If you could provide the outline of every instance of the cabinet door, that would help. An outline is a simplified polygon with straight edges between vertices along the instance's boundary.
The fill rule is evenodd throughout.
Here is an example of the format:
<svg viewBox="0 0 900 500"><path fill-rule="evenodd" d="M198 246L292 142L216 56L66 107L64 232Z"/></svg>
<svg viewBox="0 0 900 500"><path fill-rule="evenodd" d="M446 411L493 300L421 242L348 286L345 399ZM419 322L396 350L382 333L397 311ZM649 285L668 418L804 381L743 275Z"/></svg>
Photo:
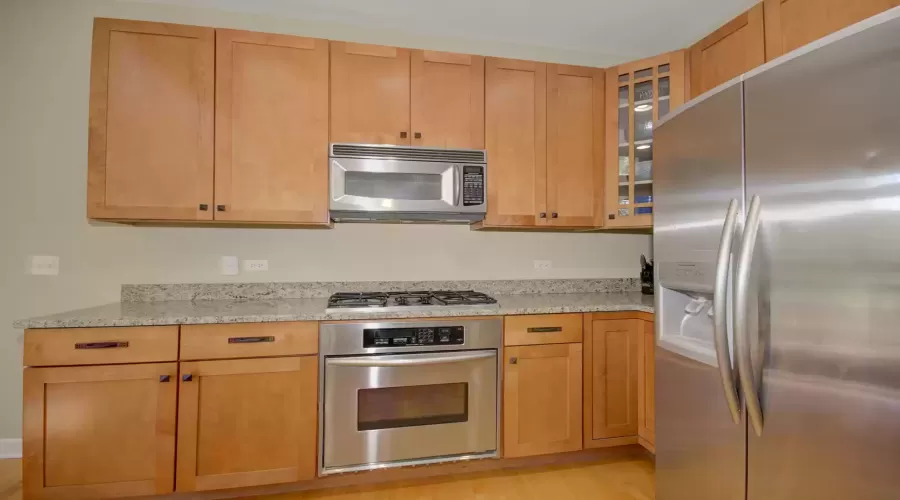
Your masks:
<svg viewBox="0 0 900 500"><path fill-rule="evenodd" d="M484 225L498 227L525 227L547 224L546 205L546 64L526 61L486 58L485 98L486 146L488 159L487 212Z"/></svg>
<svg viewBox="0 0 900 500"><path fill-rule="evenodd" d="M505 349L505 368L503 414L504 457L517 457L573 451L582 449L582 343L510 347Z"/></svg>
<svg viewBox="0 0 900 500"><path fill-rule="evenodd" d="M484 149L484 57L480 56L421 50L411 50L411 98L412 144L416 146L428 146L444 148L461 148Z"/></svg>
<svg viewBox="0 0 900 500"><path fill-rule="evenodd" d="M765 34L766 60L771 60L836 31L896 6L900 4L899 0L764 0L765 16Z"/></svg>
<svg viewBox="0 0 900 500"><path fill-rule="evenodd" d="M410 145L410 50L401 48L333 41L329 43L331 48L331 126L330 142Z"/></svg>
<svg viewBox="0 0 900 500"><path fill-rule="evenodd" d="M328 157L328 41L316 39L229 30L216 30L216 117L215 220L257 222L327 223Z"/></svg>
<svg viewBox="0 0 900 500"><path fill-rule="evenodd" d="M94 24L91 69L88 159L88 217L103 219L181 220L212 220L213 180L214 29L180 25L97 18Z"/></svg>
<svg viewBox="0 0 900 500"><path fill-rule="evenodd" d="M639 443L650 451L655 453L655 343L654 322L642 320L637 320L640 331L640 339L638 370L638 427Z"/></svg>
<svg viewBox="0 0 900 500"><path fill-rule="evenodd" d="M628 319L626 320L594 320L590 328L590 334L585 336L587 355L591 357L591 438L595 440L624 437L636 437L638 433L638 372L639 351L641 340L638 329L638 320Z"/></svg>
<svg viewBox="0 0 900 500"><path fill-rule="evenodd" d="M232 488L299 481L314 478L316 474L317 360L316 356L191 362L180 363L181 384L179 392L177 492Z"/></svg>
<svg viewBox="0 0 900 500"><path fill-rule="evenodd" d="M23 484L25 498L116 498L126 496L167 494L173 491L175 459L176 363L145 364L46 368L26 368L24 372L23 453Z"/></svg>
<svg viewBox="0 0 900 500"><path fill-rule="evenodd" d="M550 64L547 69L548 90L547 123L547 203L549 224L556 226L577 227L593 227L602 225L602 192L603 174L605 77L602 69Z"/></svg>
<svg viewBox="0 0 900 500"><path fill-rule="evenodd" d="M766 60L764 32L763 5L760 3L729 22L691 47L690 52L691 97L695 97L743 73L763 64Z"/></svg>
<svg viewBox="0 0 900 500"><path fill-rule="evenodd" d="M682 104L685 97L685 51L678 51L606 70L606 176L606 207L604 225L608 227L651 227L653 218L653 123Z"/></svg>

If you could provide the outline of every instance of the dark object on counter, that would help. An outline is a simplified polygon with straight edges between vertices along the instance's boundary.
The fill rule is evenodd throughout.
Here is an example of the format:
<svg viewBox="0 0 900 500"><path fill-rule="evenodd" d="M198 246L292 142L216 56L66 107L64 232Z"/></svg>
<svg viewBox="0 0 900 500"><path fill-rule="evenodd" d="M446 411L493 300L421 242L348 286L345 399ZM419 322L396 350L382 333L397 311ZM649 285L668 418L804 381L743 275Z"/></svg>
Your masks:
<svg viewBox="0 0 900 500"><path fill-rule="evenodd" d="M640 259L641 265L641 271L640 275L641 285L641 290L643 294L650 295L654 295L654 282L653 261L652 259L648 262L645 256L642 254Z"/></svg>

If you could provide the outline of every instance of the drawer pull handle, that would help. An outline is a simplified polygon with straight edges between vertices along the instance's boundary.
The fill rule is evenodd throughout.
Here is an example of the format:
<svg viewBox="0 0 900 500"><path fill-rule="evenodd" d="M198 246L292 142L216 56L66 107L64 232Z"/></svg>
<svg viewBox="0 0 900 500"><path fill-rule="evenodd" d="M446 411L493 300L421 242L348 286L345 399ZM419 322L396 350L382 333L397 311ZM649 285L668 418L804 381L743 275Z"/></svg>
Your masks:
<svg viewBox="0 0 900 500"><path fill-rule="evenodd" d="M170 376L168 375L160 375L159 378L159 382L162 383L166 383L170 381Z"/></svg>
<svg viewBox="0 0 900 500"><path fill-rule="evenodd" d="M183 374L181 378L182 378L182 382L188 382L192 381L192 374Z"/></svg>
<svg viewBox="0 0 900 500"><path fill-rule="evenodd" d="M510 360L510 364L512 364L514 365L518 363L518 358L516 357L511 357Z"/></svg>
<svg viewBox="0 0 900 500"><path fill-rule="evenodd" d="M249 337L228 337L228 344L260 343L265 342L274 342L275 339L274 336L253 336Z"/></svg>
<svg viewBox="0 0 900 500"><path fill-rule="evenodd" d="M120 348L126 348L130 345L128 341L107 341L103 342L75 343L75 349L97 349Z"/></svg>
<svg viewBox="0 0 900 500"><path fill-rule="evenodd" d="M558 332L562 332L562 327L532 327L527 329L527 333L543 333Z"/></svg>

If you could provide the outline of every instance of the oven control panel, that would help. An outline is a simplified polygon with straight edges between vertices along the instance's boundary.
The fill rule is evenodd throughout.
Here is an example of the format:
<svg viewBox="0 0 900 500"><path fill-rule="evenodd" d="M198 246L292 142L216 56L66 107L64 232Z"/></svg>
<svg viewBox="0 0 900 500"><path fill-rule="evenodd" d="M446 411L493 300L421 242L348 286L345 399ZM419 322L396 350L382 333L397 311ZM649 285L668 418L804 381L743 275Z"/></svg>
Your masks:
<svg viewBox="0 0 900 500"><path fill-rule="evenodd" d="M465 340L464 326L437 326L435 327L397 328L365 329L363 339L363 348L381 347L420 346L463 345Z"/></svg>

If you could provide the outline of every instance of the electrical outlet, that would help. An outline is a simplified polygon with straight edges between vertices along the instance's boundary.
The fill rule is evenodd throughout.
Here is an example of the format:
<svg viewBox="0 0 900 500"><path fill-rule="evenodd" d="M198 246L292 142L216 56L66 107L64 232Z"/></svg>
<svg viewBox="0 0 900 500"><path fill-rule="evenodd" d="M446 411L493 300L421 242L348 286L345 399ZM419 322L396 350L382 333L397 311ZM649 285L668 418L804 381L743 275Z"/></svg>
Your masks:
<svg viewBox="0 0 900 500"><path fill-rule="evenodd" d="M533 261L534 269L544 270L553 268L552 267L552 261L548 260L535 260Z"/></svg>
<svg viewBox="0 0 900 500"><path fill-rule="evenodd" d="M268 260L243 260L243 269L248 272L261 271L268 271Z"/></svg>
<svg viewBox="0 0 900 500"><path fill-rule="evenodd" d="M239 261L237 256L221 256L219 263L219 268L220 274L225 275L238 275L240 271L239 268Z"/></svg>
<svg viewBox="0 0 900 500"><path fill-rule="evenodd" d="M30 256L27 272L33 275L59 275L59 256Z"/></svg>

